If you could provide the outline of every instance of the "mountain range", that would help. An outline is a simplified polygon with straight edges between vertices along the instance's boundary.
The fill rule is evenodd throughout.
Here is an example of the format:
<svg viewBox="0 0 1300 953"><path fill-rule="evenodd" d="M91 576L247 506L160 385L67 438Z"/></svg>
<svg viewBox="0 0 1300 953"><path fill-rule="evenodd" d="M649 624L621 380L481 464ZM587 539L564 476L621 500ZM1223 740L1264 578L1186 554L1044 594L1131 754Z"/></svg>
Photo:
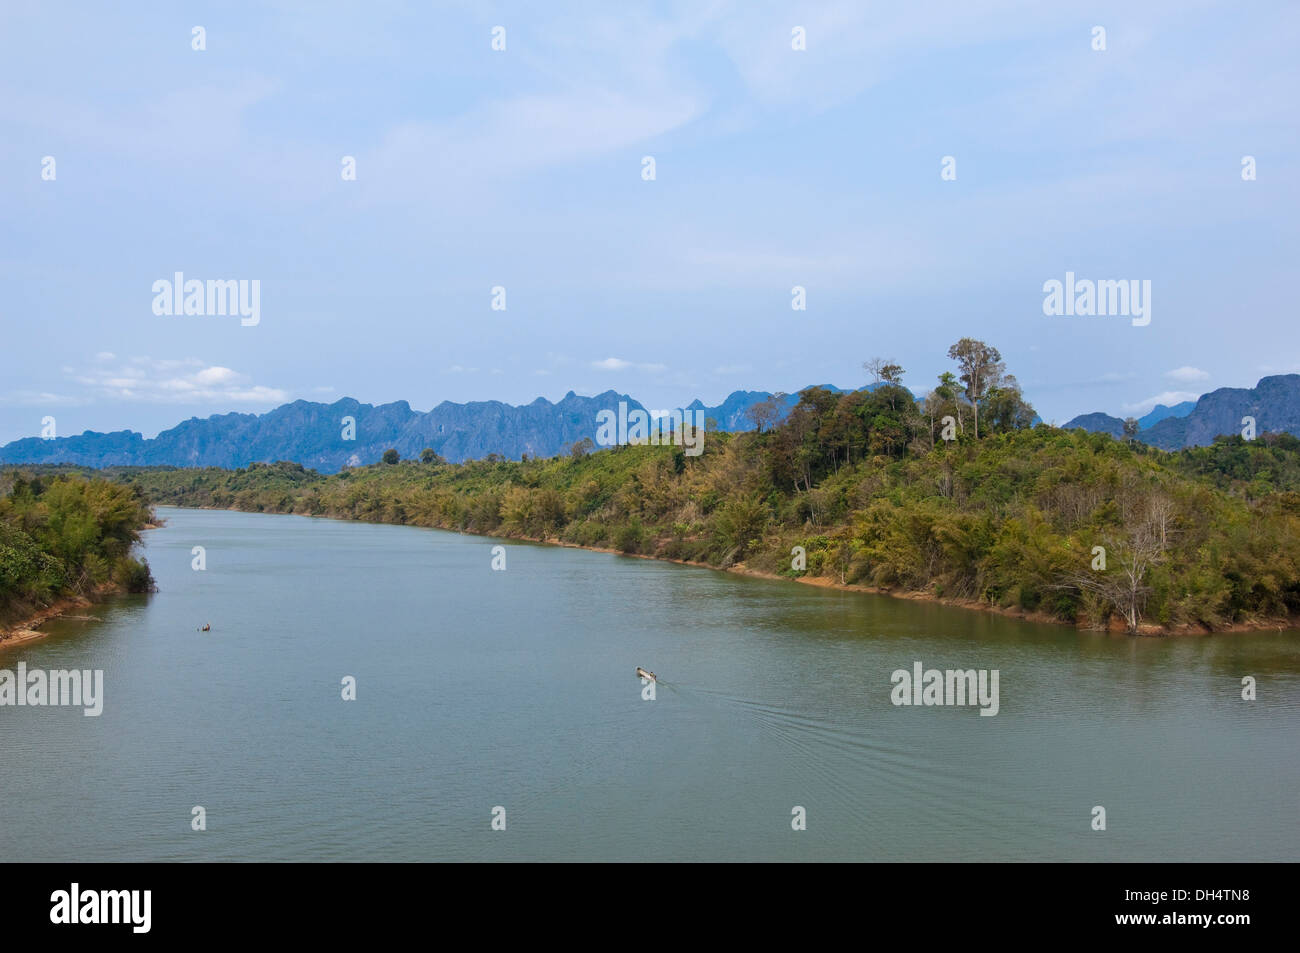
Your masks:
<svg viewBox="0 0 1300 953"><path fill-rule="evenodd" d="M597 412L626 403L628 410L652 410L630 396L610 390L593 397L577 396L572 390L556 404L540 397L528 405L515 406L496 401L463 403L443 402L427 412L414 411L405 400L376 406L347 397L329 404L298 400L262 414L231 413L189 419L149 440L136 431L92 432L52 439L24 438L0 447L0 464L67 463L94 467L148 465L238 468L253 462L293 461L329 474L346 466L377 462L388 448L396 449L403 458L416 457L427 447L452 463L481 458L493 453L517 460L521 455L548 457L565 451L573 442L594 436ZM735 391L716 407L694 400L684 410L701 410L723 430L738 431L754 427L745 417L746 409L773 396L763 391ZM783 401L786 411L799 399L792 394Z"/></svg>
<svg viewBox="0 0 1300 953"><path fill-rule="evenodd" d="M516 460L522 455L549 457L565 451L573 443L593 436L597 412L626 403L629 410L650 410L630 396L610 390L590 398L570 392L556 404L542 398L517 407L497 401L458 403L445 401L427 412L414 411L405 400L374 406L347 397L329 404L298 400L262 414L231 413L189 419L149 440L136 431L92 432L54 439L24 438L0 447L0 464L68 463L95 467L137 465L241 467L251 462L293 461L328 474L347 466L374 463L391 447L407 459L430 447L450 463L481 458L493 453ZM1255 417L1257 432L1284 431L1300 435L1300 374L1265 377L1253 388L1223 388L1171 407L1158 405L1140 420L1139 440L1167 450L1212 443L1216 435L1241 433L1243 416ZM753 429L745 411L773 395L766 391L735 391L715 407L696 400L683 409L700 410L726 432ZM1077 416L1064 426L1122 437L1123 419L1100 412ZM783 400L786 411L798 401L796 393ZM346 439L350 419L353 437ZM842 393L833 385L818 385Z"/></svg>
<svg viewBox="0 0 1300 953"><path fill-rule="evenodd" d="M1254 417L1256 434L1268 431L1300 435L1300 374L1263 377L1254 388L1221 388L1204 395L1194 402L1186 401L1171 407L1159 405L1139 421L1138 441L1167 450L1212 444L1216 436L1238 434L1243 430L1243 417ZM1093 432L1105 432L1117 438L1122 436L1124 419L1099 412L1074 417L1064 425L1065 429L1081 428Z"/></svg>

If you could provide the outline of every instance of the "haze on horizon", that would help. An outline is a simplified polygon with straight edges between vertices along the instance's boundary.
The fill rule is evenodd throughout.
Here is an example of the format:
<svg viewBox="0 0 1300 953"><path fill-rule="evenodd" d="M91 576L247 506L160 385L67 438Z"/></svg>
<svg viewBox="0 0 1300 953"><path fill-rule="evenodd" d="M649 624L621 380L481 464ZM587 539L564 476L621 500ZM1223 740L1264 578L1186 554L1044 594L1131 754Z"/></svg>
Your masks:
<svg viewBox="0 0 1300 953"><path fill-rule="evenodd" d="M615 389L657 408L719 402L734 389L792 391L815 382L860 387L867 357L894 357L919 396L948 368L947 346L963 335L994 343L1043 419L1059 423L1091 410L1123 415L1300 368L1289 311L1295 266L1300 7L1275 1L1243 9L1225 2L953 3L895 9L856 4L664 3L613 9L595 3L418 5L270 4L233 13L220 4L45 7L13 4L0 8L0 316L0 443L39 433L42 416L55 415L60 436L131 428L152 436L186 418L350 396L367 403L499 400L514 404ZM1069 271L1086 278L1152 281L1152 323L1140 328L1119 317L1045 317L1042 284ZM152 284L173 277L260 281L260 322L242 327L237 317L154 315ZM792 286L806 287L807 311L791 310ZM1242 180L1242 156L1255 157L1258 180ZM356 181L340 177L343 156L356 157ZM957 179L940 179L943 157L955 157ZM507 310L491 310L495 286L506 288ZM493 27L505 27L506 49L491 49ZM792 28L804 28L807 49L791 49ZM1091 48L1096 25L1106 28L1106 50ZM204 27L206 49L192 49L193 26ZM655 180L642 179L644 156L655 157ZM45 156L56 161L54 180L41 178Z"/></svg>

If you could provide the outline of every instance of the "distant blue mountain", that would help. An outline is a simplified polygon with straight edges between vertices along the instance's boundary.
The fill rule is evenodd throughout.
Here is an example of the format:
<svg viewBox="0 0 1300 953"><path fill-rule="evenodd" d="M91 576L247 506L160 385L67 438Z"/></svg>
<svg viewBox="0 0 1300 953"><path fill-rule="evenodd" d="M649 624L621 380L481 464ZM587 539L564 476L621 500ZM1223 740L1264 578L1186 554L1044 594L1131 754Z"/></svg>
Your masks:
<svg viewBox="0 0 1300 953"><path fill-rule="evenodd" d="M1254 388L1221 388L1202 396L1184 413L1189 401L1170 407L1157 406L1143 421L1163 413L1141 429L1137 438L1145 443L1168 450L1211 444L1217 436L1240 433L1246 417L1254 418L1256 432L1284 432L1300 436L1300 375L1290 374L1262 378ZM1116 437L1122 436L1122 419L1102 413L1093 413L1076 417L1064 425L1065 429L1081 428L1093 432L1104 432Z"/></svg>
<svg viewBox="0 0 1300 953"><path fill-rule="evenodd" d="M753 423L745 418L745 412L755 404L767 400L772 396L771 392L759 391L734 391L719 405L710 408L698 399L691 402L685 409L690 411L703 410L706 419L711 418L716 420L720 429L730 432L737 432L753 429ZM798 395L788 395L782 402L783 408L782 418L798 401Z"/></svg>
<svg viewBox="0 0 1300 953"><path fill-rule="evenodd" d="M1063 429L1082 429L1089 432L1106 433L1118 439L1123 435L1123 420L1101 412L1095 412L1078 416L1063 425Z"/></svg>
<svg viewBox="0 0 1300 953"><path fill-rule="evenodd" d="M594 435L597 412L625 402L629 409L651 409L628 395L610 390L593 397L580 397L571 391L556 404L541 398L521 407L494 401L463 403L443 402L427 412L415 411L404 401L375 406L347 398L328 404L299 400L260 415L234 413L189 419L149 440L134 431L94 432L51 440L25 437L0 448L0 464L70 463L87 466L146 465L241 467L253 462L293 461L326 473L347 466L377 462L387 448L395 448L403 458L417 457L426 446L453 463L495 454L515 460L523 455L547 457L562 453L575 442ZM1166 449L1208 444L1218 435L1241 432L1243 416L1255 417L1257 432L1278 431L1300 434L1300 374L1262 378L1255 388L1221 388L1193 402L1157 406L1139 421L1141 441ZM736 432L754 429L745 412L773 395L766 391L735 391L714 407L695 399L684 409L701 410L724 431ZM1063 426L1122 436L1123 419L1100 412L1078 416ZM355 439L343 440L345 417L355 420ZM798 391L781 400L786 413L798 402ZM814 385L839 394L849 392L832 384ZM883 384L858 389L870 392Z"/></svg>
<svg viewBox="0 0 1300 953"><path fill-rule="evenodd" d="M1196 401L1183 401L1170 407L1162 404L1156 404L1149 413L1138 419L1140 427L1144 429L1151 427L1163 420L1170 418L1181 418L1189 415L1196 405Z"/></svg>
<svg viewBox="0 0 1300 953"><path fill-rule="evenodd" d="M323 472L336 472L344 466L375 463L389 447L405 458L416 457L427 447L452 462L483 458L492 452L516 460L522 455L548 457L564 452L574 442L594 437L597 412L626 403L629 410L648 409L632 397L611 390L593 397L580 397L571 391L556 404L542 398L518 407L499 402L441 403L428 412L413 411L405 400L377 406L347 398L328 404L299 400L260 415L231 413L187 420L149 440L132 430L109 433L90 432L56 439L23 438L0 448L0 464L68 463L94 467L133 465L209 466L236 468L255 462L293 461ZM707 406L697 399L684 409L701 410L727 432L754 429L744 412L773 395L765 391L735 391L717 406ZM344 439L345 417L354 421L354 439ZM782 402L786 412L798 402L797 394L788 395Z"/></svg>
<svg viewBox="0 0 1300 953"><path fill-rule="evenodd" d="M1077 416L1065 424L1063 429L1081 428L1090 432L1104 432L1116 437L1122 436L1123 418L1115 417L1101 411ZM1192 401L1183 401L1171 407L1159 403L1146 415L1138 419L1140 430L1146 430L1165 420L1172 418L1182 418L1188 416L1197 404Z"/></svg>

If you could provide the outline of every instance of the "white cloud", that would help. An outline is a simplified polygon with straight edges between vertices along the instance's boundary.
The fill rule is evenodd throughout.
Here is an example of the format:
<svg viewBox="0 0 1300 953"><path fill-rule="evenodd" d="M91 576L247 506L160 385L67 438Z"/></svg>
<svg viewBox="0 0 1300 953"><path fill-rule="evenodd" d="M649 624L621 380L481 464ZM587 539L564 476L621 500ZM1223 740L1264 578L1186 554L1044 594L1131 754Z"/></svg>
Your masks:
<svg viewBox="0 0 1300 953"><path fill-rule="evenodd" d="M273 405L286 402L290 395L282 389L252 383L248 376L227 367L207 364L195 358L177 359L155 359L145 356L136 356L129 364L113 368L97 368L69 375L72 380L86 388L97 398L155 403L183 403L228 402Z"/></svg>
<svg viewBox="0 0 1300 953"><path fill-rule="evenodd" d="M853 267L861 267L861 258L847 254L829 254L823 257L814 257L753 249L693 249L687 253L686 259L690 264L714 270L731 270L755 274L784 273L801 277L812 275L834 274Z"/></svg>
<svg viewBox="0 0 1300 953"><path fill-rule="evenodd" d="M89 399L66 395L28 390L21 390L0 395L0 404L43 407L64 406L80 406L90 403Z"/></svg>
<svg viewBox="0 0 1300 953"><path fill-rule="evenodd" d="M636 363L615 357L610 357L602 360L591 362L591 367L602 370L619 371L631 368L645 372L654 373L660 373L668 369L665 364L657 363Z"/></svg>
<svg viewBox="0 0 1300 953"><path fill-rule="evenodd" d="M1183 366L1166 372L1165 376L1177 381L1188 383L1209 379L1209 373L1197 368L1189 366Z"/></svg>
<svg viewBox="0 0 1300 953"><path fill-rule="evenodd" d="M218 366L214 366L204 369L193 376L196 383L209 386L229 383L239 376L229 368Z"/></svg>
<svg viewBox="0 0 1300 953"><path fill-rule="evenodd" d="M1195 401L1201 396L1199 393L1187 391L1166 391L1135 403L1124 405L1124 410L1129 413L1144 414L1150 411L1158 404L1163 404L1167 406L1171 406L1184 401Z"/></svg>
<svg viewBox="0 0 1300 953"><path fill-rule="evenodd" d="M562 16L550 22L532 22L538 33L512 63L528 80L517 77L501 86L506 95L471 100L462 111L432 118L414 116L389 125L358 161L370 170L373 195L407 204L414 198L434 199L445 208L451 181L461 190L476 183L496 192L507 178L541 169L615 154L689 125L707 113L711 94L682 68L679 45L704 26L707 16L689 14L672 22L620 9L617 15Z"/></svg>
<svg viewBox="0 0 1300 953"><path fill-rule="evenodd" d="M919 5L864 4L841 0L794 8L776 0L725 4L725 14L715 26L720 44L751 93L763 104L825 109L851 98L893 76L920 56L976 45L990 38L1003 41L1022 35L1042 35L1042 20L1051 18L1051 7L1037 7L1022 0L987 0L979 4L950 0ZM807 51L791 50L792 29L796 24L806 28Z"/></svg>
<svg viewBox="0 0 1300 953"><path fill-rule="evenodd" d="M507 176L537 167L576 161L628 147L687 123L699 114L701 107L687 96L633 96L609 90L591 90L576 94L529 96L477 108L463 118L440 124L411 119L394 127L374 152L363 159L389 199L417 193L445 197L448 181L482 180L487 175Z"/></svg>
<svg viewBox="0 0 1300 953"><path fill-rule="evenodd" d="M97 153L116 154L170 164L211 162L214 155L236 155L248 170L255 170L256 161L247 161L252 144L244 128L244 112L272 98L282 89L278 81L249 73L237 80L169 90L153 101L106 109L103 99L92 105L83 98L64 98L44 90L27 89L20 95L13 88L0 88L0 119L40 129L46 133L93 148ZM291 144L281 141L278 146L288 149Z"/></svg>

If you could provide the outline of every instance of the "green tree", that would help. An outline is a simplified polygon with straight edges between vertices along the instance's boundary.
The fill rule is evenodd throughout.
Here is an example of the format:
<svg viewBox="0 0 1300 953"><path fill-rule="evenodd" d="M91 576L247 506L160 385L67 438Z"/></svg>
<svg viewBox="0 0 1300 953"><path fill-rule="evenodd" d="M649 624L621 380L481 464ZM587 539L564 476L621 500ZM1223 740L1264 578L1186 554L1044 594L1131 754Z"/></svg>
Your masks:
<svg viewBox="0 0 1300 953"><path fill-rule="evenodd" d="M1017 381L1012 375L1004 375L997 385L989 388L985 396L985 417L988 432L1003 433L1031 427L1036 414L1032 406L1025 401Z"/></svg>
<svg viewBox="0 0 1300 953"><path fill-rule="evenodd" d="M400 460L400 456L398 452L395 448L388 448L382 456L382 462L385 464L392 465L397 464Z"/></svg>
<svg viewBox="0 0 1300 953"><path fill-rule="evenodd" d="M902 377L905 369L891 359L873 358L864 363L863 367L873 375L873 385L885 384L890 392L891 409L896 409L896 398L902 390ZM886 388L877 388L882 390Z"/></svg>
<svg viewBox="0 0 1300 953"><path fill-rule="evenodd" d="M946 371L938 376L938 384L933 391L938 398L938 406L941 412L947 404L951 404L955 414L959 431L964 432L964 424L961 401L957 399L960 392L959 380L950 372Z"/></svg>
<svg viewBox="0 0 1300 953"><path fill-rule="evenodd" d="M997 385L1005 369L1000 353L997 349L973 338L964 337L949 348L948 356L957 362L960 372L959 378L965 386L966 395L973 408L974 433L977 440L979 436L979 404L989 389Z"/></svg>

